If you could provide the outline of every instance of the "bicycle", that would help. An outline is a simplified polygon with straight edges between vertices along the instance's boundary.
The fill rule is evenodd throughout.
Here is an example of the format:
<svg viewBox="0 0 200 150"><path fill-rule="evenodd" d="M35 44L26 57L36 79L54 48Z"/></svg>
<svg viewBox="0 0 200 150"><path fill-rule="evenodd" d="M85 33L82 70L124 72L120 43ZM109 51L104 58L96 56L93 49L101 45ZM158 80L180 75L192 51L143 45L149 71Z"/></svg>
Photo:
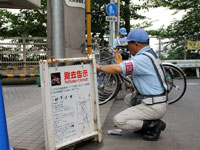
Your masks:
<svg viewBox="0 0 200 150"><path fill-rule="evenodd" d="M170 63L162 63L165 70L166 81L167 85L168 104L172 104L178 101L182 98L185 93L187 86L186 79L186 75L181 69L174 65Z"/></svg>
<svg viewBox="0 0 200 150"><path fill-rule="evenodd" d="M107 74L102 72L97 74L99 75L97 76L98 80L98 85L99 103L100 105L104 104L113 99L119 94L121 87L122 83L125 83L126 87L129 88L131 83L131 81L129 77L125 76L122 74ZM166 80L167 86L168 104L172 104L180 100L183 96L186 90L186 76L184 72L179 68L172 64L168 63L162 63L165 70ZM122 57L120 58L121 53L124 53L124 47L120 47L117 51L114 51L114 58L113 55L108 55L110 56L109 61L109 63L106 62L105 59L101 63L101 58L99 59L101 64L111 64L111 63L115 62L119 63L119 58L123 61ZM104 58L107 58L104 54L103 56ZM122 49L121 51L119 50ZM117 58L116 56L117 53Z"/></svg>
<svg viewBox="0 0 200 150"><path fill-rule="evenodd" d="M121 73L122 74L107 74L103 72L101 72L97 74L98 88L99 99L99 103L100 105L104 104L110 100L116 97L121 89L123 83L125 84L126 88L128 88L130 87L131 79ZM98 58L100 64L104 65L116 63L120 63L122 60L126 60L129 58L130 54L129 52L124 49L127 48L123 46L121 47L117 47L119 48L115 50L111 48L110 49L106 48L107 49L102 49L100 54Z"/></svg>

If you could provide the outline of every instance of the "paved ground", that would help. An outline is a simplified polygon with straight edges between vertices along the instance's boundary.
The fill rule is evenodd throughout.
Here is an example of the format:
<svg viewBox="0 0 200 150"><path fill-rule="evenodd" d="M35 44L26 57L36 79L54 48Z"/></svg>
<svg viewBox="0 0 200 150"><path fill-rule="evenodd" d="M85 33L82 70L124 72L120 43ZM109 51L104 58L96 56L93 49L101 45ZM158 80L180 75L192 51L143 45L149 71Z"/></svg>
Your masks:
<svg viewBox="0 0 200 150"><path fill-rule="evenodd" d="M178 102L174 104L168 106L168 110L166 115L163 119L167 124L166 131L162 132L159 141L153 142L143 140L140 135L132 133L126 132L121 136L107 135L106 132L113 127L112 119L115 114L126 108L126 106L120 97L114 102L110 111L106 119L103 129L104 141L102 144L90 143L85 145L78 148L78 150L119 150L162 150L200 150L200 115L199 117L200 111L200 101L199 97L200 85L200 80L188 80L188 88L186 93L184 97Z"/></svg>
<svg viewBox="0 0 200 150"><path fill-rule="evenodd" d="M162 132L160 140L156 142L150 142L142 140L141 135L126 132L121 136L106 135L107 130L113 128L112 117L118 112L126 108L126 107L122 100L124 96L125 92L121 92L119 96L112 105L112 102L111 102L100 107L100 111L103 128L103 143L100 144L92 142L88 142L78 146L74 149L81 150L120 150L124 149L129 150L161 150L200 150L200 115L200 100L199 102L200 80L188 80L188 88L186 93L184 97L178 102L172 105L168 106L168 110L167 114L163 119L167 124L166 131ZM40 88L35 85L27 86L3 86L4 101L5 105L7 118L8 130L10 141L10 146L17 148L32 150L45 150L44 141L43 120L42 109L40 93Z"/></svg>
<svg viewBox="0 0 200 150"><path fill-rule="evenodd" d="M15 148L17 150L27 149L30 150L44 150L45 148L44 134L43 121L43 115L42 106L41 93L40 89L37 85L33 85L7 86L3 85L3 90L4 102L7 120L8 132L9 136L10 146ZM100 112L101 116L100 117L102 126L110 109L112 105L113 101L111 101L104 105L100 106Z"/></svg>

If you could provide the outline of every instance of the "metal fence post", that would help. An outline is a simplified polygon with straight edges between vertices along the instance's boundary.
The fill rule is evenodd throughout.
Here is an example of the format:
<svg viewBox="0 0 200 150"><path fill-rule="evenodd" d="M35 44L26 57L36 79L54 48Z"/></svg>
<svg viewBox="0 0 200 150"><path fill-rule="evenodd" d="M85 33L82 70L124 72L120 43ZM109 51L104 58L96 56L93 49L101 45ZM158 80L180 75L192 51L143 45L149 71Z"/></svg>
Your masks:
<svg viewBox="0 0 200 150"><path fill-rule="evenodd" d="M184 37L184 60L188 59L187 58L187 57L186 54L187 56L186 47L186 37Z"/></svg>
<svg viewBox="0 0 200 150"><path fill-rule="evenodd" d="M161 60L161 38L159 36L159 57Z"/></svg>
<svg viewBox="0 0 200 150"><path fill-rule="evenodd" d="M40 81L40 77L37 77L36 84L37 82L38 87L41 87ZM40 75L40 67L38 67L38 75Z"/></svg>
<svg viewBox="0 0 200 150"><path fill-rule="evenodd" d="M0 130L0 144L1 150L13 150L13 148L10 148L9 145L9 141L7 127L6 118L4 104L3 99L3 95L2 90L1 79L0 81L0 127L1 125Z"/></svg>
<svg viewBox="0 0 200 150"><path fill-rule="evenodd" d="M23 38L23 43L22 41L23 45L23 67L27 66L26 65L26 51L25 38Z"/></svg>

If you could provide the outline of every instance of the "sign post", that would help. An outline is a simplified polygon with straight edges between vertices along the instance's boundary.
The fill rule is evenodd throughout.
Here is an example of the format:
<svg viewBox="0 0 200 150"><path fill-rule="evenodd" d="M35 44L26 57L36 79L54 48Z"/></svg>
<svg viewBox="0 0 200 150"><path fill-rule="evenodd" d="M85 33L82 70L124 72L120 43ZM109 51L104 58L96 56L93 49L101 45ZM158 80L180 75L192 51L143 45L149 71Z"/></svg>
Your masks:
<svg viewBox="0 0 200 150"><path fill-rule="evenodd" d="M110 23L110 35L109 46L112 46L113 42L115 38L115 21L117 21L117 17L114 16L117 14L117 8L115 4L113 3L109 3L106 7L106 13L110 16L106 16L106 21L109 21Z"/></svg>
<svg viewBox="0 0 200 150"><path fill-rule="evenodd" d="M92 138L98 139L100 143L102 140L101 125L100 123L99 108L97 90L96 65L95 58L81 57L83 58L70 58L66 59L46 60L40 61L40 68L42 96L44 114L45 140L46 145L46 149L53 150L68 147L69 145L73 145L85 139ZM62 66L58 65L60 63L80 63L77 65L66 65Z"/></svg>

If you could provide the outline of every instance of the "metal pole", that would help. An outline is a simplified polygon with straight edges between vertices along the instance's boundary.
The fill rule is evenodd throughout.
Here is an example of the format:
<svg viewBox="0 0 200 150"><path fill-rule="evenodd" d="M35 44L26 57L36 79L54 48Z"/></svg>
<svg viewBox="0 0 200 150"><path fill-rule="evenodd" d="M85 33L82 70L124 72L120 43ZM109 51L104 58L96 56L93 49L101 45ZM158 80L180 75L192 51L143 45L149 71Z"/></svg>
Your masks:
<svg viewBox="0 0 200 150"><path fill-rule="evenodd" d="M26 48L25 41L26 43L25 38L21 39L24 41L22 41L23 45L23 67L26 67Z"/></svg>
<svg viewBox="0 0 200 150"><path fill-rule="evenodd" d="M120 23L120 0L116 1L115 3L117 6L117 22L115 22L115 37L116 39L119 35Z"/></svg>
<svg viewBox="0 0 200 150"><path fill-rule="evenodd" d="M112 46L113 45L114 37L114 27L115 23L112 21L110 21L110 38L109 42L110 40L109 46Z"/></svg>
<svg viewBox="0 0 200 150"><path fill-rule="evenodd" d="M55 59L62 58L66 57L65 56L65 52L64 35L64 4L63 0L50 0L50 4L51 18L51 50L52 48L51 54Z"/></svg>
<svg viewBox="0 0 200 150"><path fill-rule="evenodd" d="M113 42L115 38L115 22L113 21L109 21L110 27L110 35L109 46L112 46L113 44ZM115 3L116 0L110 0L110 3Z"/></svg>
<svg viewBox="0 0 200 150"><path fill-rule="evenodd" d="M115 22L111 21L113 22L113 35L112 44L112 46L115 38Z"/></svg>
<svg viewBox="0 0 200 150"><path fill-rule="evenodd" d="M186 37L184 37L184 60L186 60Z"/></svg>
<svg viewBox="0 0 200 150"><path fill-rule="evenodd" d="M116 28L118 28L117 33L117 37L119 35L120 23L120 0L118 0L118 9L117 22L118 26L117 24L118 27Z"/></svg>
<svg viewBox="0 0 200 150"><path fill-rule="evenodd" d="M87 42L88 42L87 46L88 50L87 54L89 54L90 55L92 51L91 35L91 5L90 7L91 3L90 5L90 0L87 0L86 3L86 7L87 21Z"/></svg>
<svg viewBox="0 0 200 150"><path fill-rule="evenodd" d="M159 36L159 58L161 58L161 38Z"/></svg>

